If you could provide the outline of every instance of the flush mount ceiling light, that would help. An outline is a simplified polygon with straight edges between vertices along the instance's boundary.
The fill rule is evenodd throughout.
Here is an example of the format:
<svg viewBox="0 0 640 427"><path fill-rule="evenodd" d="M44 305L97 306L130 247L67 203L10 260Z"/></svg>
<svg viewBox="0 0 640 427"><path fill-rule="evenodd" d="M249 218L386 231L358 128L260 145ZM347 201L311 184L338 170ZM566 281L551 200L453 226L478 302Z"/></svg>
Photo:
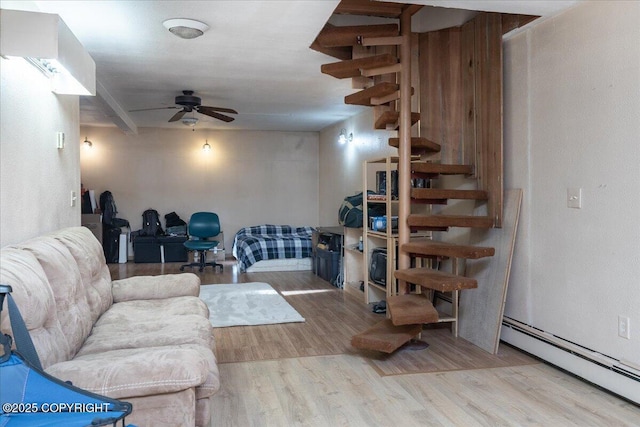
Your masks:
<svg viewBox="0 0 640 427"><path fill-rule="evenodd" d="M182 120L182 122L185 126L194 127L198 122L198 118L192 117L184 117Z"/></svg>
<svg viewBox="0 0 640 427"><path fill-rule="evenodd" d="M188 19L178 18L180 19L170 19L163 22L164 27L168 29L172 33L177 36L184 39L192 39L200 36L211 27L199 21Z"/></svg>

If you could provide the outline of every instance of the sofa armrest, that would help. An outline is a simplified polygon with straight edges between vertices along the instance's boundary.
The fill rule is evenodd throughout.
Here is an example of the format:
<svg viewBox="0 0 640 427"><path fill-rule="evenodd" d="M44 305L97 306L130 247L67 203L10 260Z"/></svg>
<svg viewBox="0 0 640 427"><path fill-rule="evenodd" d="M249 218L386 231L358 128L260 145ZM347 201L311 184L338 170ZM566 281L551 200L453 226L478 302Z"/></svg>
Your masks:
<svg viewBox="0 0 640 427"><path fill-rule="evenodd" d="M46 369L47 373L64 381L71 381L73 385L88 391L118 399L147 396L175 392L208 384L212 373L218 373L215 358L211 352L205 353L206 348L195 346L174 346L119 350L85 356L52 365Z"/></svg>
<svg viewBox="0 0 640 427"><path fill-rule="evenodd" d="M174 274L154 276L136 276L119 280L112 281L112 294L114 303L133 300L160 299L182 296L198 296L200 289L200 280L198 276L192 273L183 273L179 274Z"/></svg>

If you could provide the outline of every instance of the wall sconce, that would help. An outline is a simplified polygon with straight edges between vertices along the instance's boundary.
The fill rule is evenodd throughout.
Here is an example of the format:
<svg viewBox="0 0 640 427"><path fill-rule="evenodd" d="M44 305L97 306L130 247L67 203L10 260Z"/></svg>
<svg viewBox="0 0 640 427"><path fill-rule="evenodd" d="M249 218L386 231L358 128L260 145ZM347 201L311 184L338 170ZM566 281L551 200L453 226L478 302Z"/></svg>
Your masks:
<svg viewBox="0 0 640 427"><path fill-rule="evenodd" d="M25 59L43 73L51 81L52 91L58 94L96 96L95 62L59 16L54 14L2 9L0 13L0 54L7 57L19 57Z"/></svg>
<svg viewBox="0 0 640 427"><path fill-rule="evenodd" d="M341 129L338 139L338 141L342 144L346 143L347 142L351 142L353 139L353 133L349 133L347 137L346 129L342 128L344 129Z"/></svg>
<svg viewBox="0 0 640 427"><path fill-rule="evenodd" d="M91 141L87 139L86 135L85 138L85 140L83 142L83 147L86 149L90 149L92 146L93 145Z"/></svg>
<svg viewBox="0 0 640 427"><path fill-rule="evenodd" d="M209 145L207 139L204 145L203 144L202 150L206 153L210 152L212 148L210 144Z"/></svg>

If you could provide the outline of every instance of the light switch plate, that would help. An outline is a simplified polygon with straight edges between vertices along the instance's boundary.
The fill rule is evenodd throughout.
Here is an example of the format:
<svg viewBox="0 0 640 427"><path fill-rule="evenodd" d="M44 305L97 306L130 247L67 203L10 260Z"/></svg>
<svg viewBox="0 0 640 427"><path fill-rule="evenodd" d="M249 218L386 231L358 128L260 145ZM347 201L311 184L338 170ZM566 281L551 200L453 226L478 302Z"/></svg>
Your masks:
<svg viewBox="0 0 640 427"><path fill-rule="evenodd" d="M567 188L567 207L571 208L582 209L582 192L581 188Z"/></svg>
<svg viewBox="0 0 640 427"><path fill-rule="evenodd" d="M64 149L65 143L65 136L64 132L57 132L56 135L56 147L59 149Z"/></svg>

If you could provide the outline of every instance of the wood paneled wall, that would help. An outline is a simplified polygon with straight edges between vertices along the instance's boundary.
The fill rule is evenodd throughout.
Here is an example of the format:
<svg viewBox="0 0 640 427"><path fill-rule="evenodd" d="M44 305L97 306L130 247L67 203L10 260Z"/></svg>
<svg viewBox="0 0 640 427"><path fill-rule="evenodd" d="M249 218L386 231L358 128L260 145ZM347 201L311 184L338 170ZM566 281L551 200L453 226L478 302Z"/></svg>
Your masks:
<svg viewBox="0 0 640 427"><path fill-rule="evenodd" d="M496 228L502 223L503 181L502 60L502 15L494 13L481 13L461 27L455 27L421 34L419 42L420 86L420 135L441 144L442 150L432 158L443 163L468 164L475 166L478 188L489 192L488 214L494 218Z"/></svg>

